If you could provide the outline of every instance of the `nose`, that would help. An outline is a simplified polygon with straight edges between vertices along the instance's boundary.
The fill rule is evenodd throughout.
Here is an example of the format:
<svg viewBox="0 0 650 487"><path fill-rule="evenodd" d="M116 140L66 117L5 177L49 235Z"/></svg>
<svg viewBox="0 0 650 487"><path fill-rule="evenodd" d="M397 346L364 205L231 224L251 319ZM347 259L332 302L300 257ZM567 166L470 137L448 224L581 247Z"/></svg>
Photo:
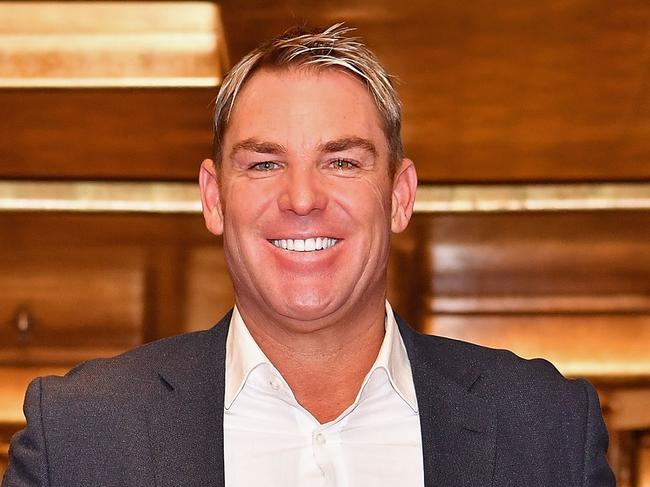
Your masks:
<svg viewBox="0 0 650 487"><path fill-rule="evenodd" d="M298 215L303 216L308 215L314 211L319 210L324 210L328 201L325 185L317 171L309 167L299 167L287 171L283 182L284 186L281 192L278 203L281 210L286 211L290 211Z"/></svg>

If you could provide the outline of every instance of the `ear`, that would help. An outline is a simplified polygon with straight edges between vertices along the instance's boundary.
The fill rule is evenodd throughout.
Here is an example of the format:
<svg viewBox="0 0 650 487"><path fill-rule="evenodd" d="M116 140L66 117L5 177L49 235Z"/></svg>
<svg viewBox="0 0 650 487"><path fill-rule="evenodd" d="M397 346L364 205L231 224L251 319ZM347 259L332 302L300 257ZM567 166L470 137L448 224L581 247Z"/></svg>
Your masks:
<svg viewBox="0 0 650 487"><path fill-rule="evenodd" d="M223 216L217 172L214 161L210 159L205 159L201 165L199 177L199 183L201 195L203 214L206 226L210 232L216 235L221 235L223 232Z"/></svg>
<svg viewBox="0 0 650 487"><path fill-rule="evenodd" d="M414 163L409 159L403 159L401 164L397 171L393 181L391 217L391 232L398 233L405 230L412 216L417 187L417 175Z"/></svg>

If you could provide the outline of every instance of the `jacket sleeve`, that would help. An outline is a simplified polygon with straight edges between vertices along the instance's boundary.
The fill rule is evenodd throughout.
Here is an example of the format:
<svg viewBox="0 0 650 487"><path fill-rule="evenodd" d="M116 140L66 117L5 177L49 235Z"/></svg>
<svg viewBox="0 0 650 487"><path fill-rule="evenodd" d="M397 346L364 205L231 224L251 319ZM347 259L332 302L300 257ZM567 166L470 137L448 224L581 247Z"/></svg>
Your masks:
<svg viewBox="0 0 650 487"><path fill-rule="evenodd" d="M613 473L607 461L608 435L602 416L600 405L597 393L591 384L585 380L581 380L587 399L587 412L584 456L583 487L615 487L616 481Z"/></svg>
<svg viewBox="0 0 650 487"><path fill-rule="evenodd" d="M12 439L9 452L9 464L0 487L45 487L49 485L47 451L41 412L41 396L42 387L40 378L33 380L27 390L23 409L27 422L26 428L17 433Z"/></svg>

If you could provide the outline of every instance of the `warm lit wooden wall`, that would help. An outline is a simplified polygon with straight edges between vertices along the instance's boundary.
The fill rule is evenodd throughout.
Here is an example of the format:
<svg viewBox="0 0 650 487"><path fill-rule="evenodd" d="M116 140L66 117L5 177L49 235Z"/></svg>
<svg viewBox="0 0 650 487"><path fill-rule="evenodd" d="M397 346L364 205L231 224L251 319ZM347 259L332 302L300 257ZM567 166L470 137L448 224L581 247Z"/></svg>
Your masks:
<svg viewBox="0 0 650 487"><path fill-rule="evenodd" d="M521 2L516 0L460 2L409 1L397 6L393 0L336 0L327 2L296 0L224 0L219 3L229 55L234 62L260 42L294 24L328 25L345 20L370 44L399 80L398 87L404 103L404 138L408 154L418 163L421 180L453 182L470 181L647 180L650 176L650 95L647 81L649 4L646 0ZM0 137L13 144L0 143L0 177L73 177L195 179L196 161L209 152L209 89L109 90L0 90ZM7 22L0 7L0 36ZM26 24L38 23L33 15Z"/></svg>
<svg viewBox="0 0 650 487"><path fill-rule="evenodd" d="M650 4L643 0L519 2L436 2L417 0L399 6L388 0L281 1L223 0L220 10L230 58L234 61L263 40L298 22L324 26L346 19L399 78L398 88L404 103L404 137L407 154L415 160L422 182L528 183L650 181L650 108L647 75ZM624 211L419 214L407 232L394 239L389 294L397 310L419 329L548 358L567 375L586 375L598 385L613 439L612 458L622 487L650 487L650 211ZM206 232L198 215L0 212L0 416L0 473L10 435L24 422L20 409L25 386L34 375L61 373L84 358L112 355L142 342L211 325L232 305L232 294L219 241ZM211 106L215 88L201 85L166 87L162 76L157 87L0 87L0 179L186 181L195 180L200 160L210 154ZM21 29L7 22L0 3L0 59L7 59L2 36ZM199 18L209 36L213 29ZM223 55L213 52L215 66Z"/></svg>

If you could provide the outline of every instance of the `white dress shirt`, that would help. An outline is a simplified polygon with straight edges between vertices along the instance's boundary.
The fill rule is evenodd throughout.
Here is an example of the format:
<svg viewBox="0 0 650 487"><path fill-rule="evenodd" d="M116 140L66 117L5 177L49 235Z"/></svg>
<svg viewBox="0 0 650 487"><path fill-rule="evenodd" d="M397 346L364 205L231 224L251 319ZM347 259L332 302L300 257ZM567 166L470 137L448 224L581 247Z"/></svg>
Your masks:
<svg viewBox="0 0 650 487"><path fill-rule="evenodd" d="M365 378L354 402L333 421L321 424L297 402L288 384L254 341L236 308L233 313L227 339L224 411L224 433L225 479L227 487L277 486L282 487L300 486L375 487L420 487L424 485L423 474L422 444L418 410L410 363L390 305L386 302L385 336L375 363Z"/></svg>

